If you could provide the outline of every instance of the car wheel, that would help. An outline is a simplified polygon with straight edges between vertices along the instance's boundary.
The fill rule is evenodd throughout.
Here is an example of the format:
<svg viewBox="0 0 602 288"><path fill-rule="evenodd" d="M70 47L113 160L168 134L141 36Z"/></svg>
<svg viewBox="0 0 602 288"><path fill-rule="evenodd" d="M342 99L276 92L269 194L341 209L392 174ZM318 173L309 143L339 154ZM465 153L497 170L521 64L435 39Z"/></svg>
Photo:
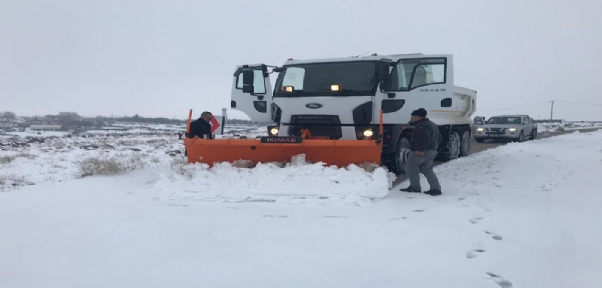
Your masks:
<svg viewBox="0 0 602 288"><path fill-rule="evenodd" d="M459 156L461 157L468 156L470 151L471 143L471 137L469 132L468 131L464 131L462 134L461 141L461 147Z"/></svg>
<svg viewBox="0 0 602 288"><path fill-rule="evenodd" d="M532 133L532 135L531 140L535 140L537 136L537 129L534 129Z"/></svg>
<svg viewBox="0 0 602 288"><path fill-rule="evenodd" d="M524 142L524 133L521 129L519 136L518 137L518 142Z"/></svg>

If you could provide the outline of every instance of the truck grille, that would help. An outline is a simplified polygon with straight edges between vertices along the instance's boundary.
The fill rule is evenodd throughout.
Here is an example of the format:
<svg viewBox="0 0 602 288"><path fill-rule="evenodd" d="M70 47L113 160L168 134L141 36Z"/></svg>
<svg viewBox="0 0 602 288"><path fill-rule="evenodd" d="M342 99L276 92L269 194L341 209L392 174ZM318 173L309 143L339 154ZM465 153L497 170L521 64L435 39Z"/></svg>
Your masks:
<svg viewBox="0 0 602 288"><path fill-rule="evenodd" d="M338 116L334 115L294 115L291 117L290 130L290 135L297 136L301 136L301 129L309 129L312 136L327 136L333 139L338 139L342 138L342 133L340 120Z"/></svg>

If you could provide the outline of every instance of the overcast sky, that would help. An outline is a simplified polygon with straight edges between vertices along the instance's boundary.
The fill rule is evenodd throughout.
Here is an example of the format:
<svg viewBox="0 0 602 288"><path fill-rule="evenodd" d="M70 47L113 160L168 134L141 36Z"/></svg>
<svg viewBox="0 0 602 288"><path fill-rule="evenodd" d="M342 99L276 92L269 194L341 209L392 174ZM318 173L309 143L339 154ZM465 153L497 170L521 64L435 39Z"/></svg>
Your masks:
<svg viewBox="0 0 602 288"><path fill-rule="evenodd" d="M300 59L351 56L370 51L380 54L417 53L454 55L455 84L478 91L478 115L490 116L503 113L529 113L534 119L550 117L550 103L516 109L490 110L530 105L552 100L602 104L602 89L599 83L602 60L602 0L531 1L454 0L426 1L337 1L315 0L275 1L222 1L76 0L0 0L0 111L13 111L20 115L36 115L55 114L61 111L73 111L85 116L138 114L145 116L186 118L188 109L194 109L196 118L203 109L219 114L222 107L229 108L232 74L237 64L256 63L280 65L289 57ZM570 120L602 120L602 106L569 104L557 102L554 117ZM246 118L244 114L231 112L231 117Z"/></svg>

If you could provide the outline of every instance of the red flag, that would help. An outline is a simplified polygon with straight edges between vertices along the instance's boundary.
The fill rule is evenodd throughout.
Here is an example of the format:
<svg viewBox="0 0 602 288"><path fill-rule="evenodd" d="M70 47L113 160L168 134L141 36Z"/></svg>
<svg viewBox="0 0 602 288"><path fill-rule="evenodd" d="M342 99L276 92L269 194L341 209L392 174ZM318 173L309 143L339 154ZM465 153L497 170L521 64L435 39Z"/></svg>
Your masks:
<svg viewBox="0 0 602 288"><path fill-rule="evenodd" d="M211 120L211 132L213 133L217 130L220 125L218 121L214 118L216 117L212 117Z"/></svg>

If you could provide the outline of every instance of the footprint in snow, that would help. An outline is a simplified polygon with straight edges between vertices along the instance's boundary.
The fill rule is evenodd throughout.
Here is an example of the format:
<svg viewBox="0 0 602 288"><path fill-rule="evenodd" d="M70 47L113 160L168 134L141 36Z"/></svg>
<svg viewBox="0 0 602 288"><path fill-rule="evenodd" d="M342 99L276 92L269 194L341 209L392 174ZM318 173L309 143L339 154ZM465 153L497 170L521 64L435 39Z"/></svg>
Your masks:
<svg viewBox="0 0 602 288"><path fill-rule="evenodd" d="M413 210L413 212L423 212L426 210Z"/></svg>
<svg viewBox="0 0 602 288"><path fill-rule="evenodd" d="M405 216L403 217L391 218L390 221L403 220L407 219L409 217L405 217Z"/></svg>
<svg viewBox="0 0 602 288"><path fill-rule="evenodd" d="M350 217L342 216L322 216L325 218L348 218Z"/></svg>
<svg viewBox="0 0 602 288"><path fill-rule="evenodd" d="M466 252L466 258L471 259L478 257L480 254L486 251L485 249L475 249Z"/></svg>
<svg viewBox="0 0 602 288"><path fill-rule="evenodd" d="M285 218L288 216L284 215L261 215L261 217L270 218L276 217L281 218Z"/></svg>
<svg viewBox="0 0 602 288"><path fill-rule="evenodd" d="M178 204L168 204L169 206L182 207L188 207L188 205Z"/></svg>
<svg viewBox="0 0 602 288"><path fill-rule="evenodd" d="M490 235L492 235L492 237L494 240L498 240L498 241L503 239L502 236L492 232L488 231L485 230L484 232Z"/></svg>
<svg viewBox="0 0 602 288"><path fill-rule="evenodd" d="M513 286L512 282L500 276L490 272L486 272L487 275L493 278L492 279L492 280L501 287L504 288L512 288Z"/></svg>
<svg viewBox="0 0 602 288"><path fill-rule="evenodd" d="M234 207L225 207L229 209L240 210L242 211L242 209Z"/></svg>
<svg viewBox="0 0 602 288"><path fill-rule="evenodd" d="M477 217L469 219L470 223L475 224L479 222L479 221L483 219L482 217Z"/></svg>

